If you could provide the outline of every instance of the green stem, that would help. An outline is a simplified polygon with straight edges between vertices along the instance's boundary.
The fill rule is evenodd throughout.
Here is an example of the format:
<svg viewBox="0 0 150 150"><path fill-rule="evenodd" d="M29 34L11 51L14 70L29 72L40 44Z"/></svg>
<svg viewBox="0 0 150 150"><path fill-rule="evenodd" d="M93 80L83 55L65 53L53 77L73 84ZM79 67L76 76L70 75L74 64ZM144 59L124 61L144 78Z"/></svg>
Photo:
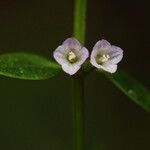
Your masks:
<svg viewBox="0 0 150 150"><path fill-rule="evenodd" d="M85 141L84 134L84 80L82 76L77 76L79 77L74 76L76 77L73 77L73 115L74 113L73 117L74 133L74 150L85 150L85 146L84 139ZM86 0L75 0L75 4L74 21L74 37L78 39L83 45L85 41L86 19Z"/></svg>
<svg viewBox="0 0 150 150"><path fill-rule="evenodd" d="M85 145L84 142L84 100L83 102L84 98L84 80L80 77L74 77L73 80L73 112L74 116L73 114L74 130L74 150L84 150Z"/></svg>
<svg viewBox="0 0 150 150"><path fill-rule="evenodd" d="M87 4L86 0L77 0L75 1L75 5L74 20L74 35L83 45L85 41L85 37L86 23L86 10Z"/></svg>

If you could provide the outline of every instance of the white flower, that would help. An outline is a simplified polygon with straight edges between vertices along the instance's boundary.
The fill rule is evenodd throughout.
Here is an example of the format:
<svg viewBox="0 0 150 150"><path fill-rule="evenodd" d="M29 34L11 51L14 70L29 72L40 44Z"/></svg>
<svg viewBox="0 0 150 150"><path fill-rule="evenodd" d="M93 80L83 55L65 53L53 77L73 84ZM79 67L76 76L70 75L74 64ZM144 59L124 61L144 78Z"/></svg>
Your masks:
<svg viewBox="0 0 150 150"><path fill-rule="evenodd" d="M62 45L61 45L54 51L53 55L56 61L61 65L63 70L67 73L71 75L75 74L80 68L81 66L84 62L89 56L89 54L88 50L84 47L82 47L78 40L74 38L69 38L65 40Z"/></svg>
<svg viewBox="0 0 150 150"><path fill-rule="evenodd" d="M110 44L108 41L104 40L101 40L97 42L93 48L91 55L90 61L93 66L95 66L95 67L106 71L112 73L116 72L117 68L117 64L122 60L123 54L123 50L120 48L116 46Z"/></svg>

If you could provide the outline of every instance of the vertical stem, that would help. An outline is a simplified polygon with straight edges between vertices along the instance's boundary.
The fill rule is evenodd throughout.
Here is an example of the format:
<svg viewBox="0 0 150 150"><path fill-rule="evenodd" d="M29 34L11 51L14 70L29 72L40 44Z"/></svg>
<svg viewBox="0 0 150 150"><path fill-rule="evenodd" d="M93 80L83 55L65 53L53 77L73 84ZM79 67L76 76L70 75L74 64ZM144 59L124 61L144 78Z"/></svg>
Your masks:
<svg viewBox="0 0 150 150"><path fill-rule="evenodd" d="M78 77L74 77L73 80L73 112L74 116L73 114L74 131L74 150L84 150L85 145L84 142L84 100L83 102L84 98L84 81L83 79Z"/></svg>
<svg viewBox="0 0 150 150"><path fill-rule="evenodd" d="M73 77L73 114L74 135L74 150L85 150L84 135L84 81L83 77L80 76L76 77L77 76ZM85 37L86 19L86 0L75 0L75 4L74 19L74 37L76 37L83 45L85 41Z"/></svg>
<svg viewBox="0 0 150 150"><path fill-rule="evenodd" d="M85 41L85 37L86 23L86 9L87 5L86 2L87 4L86 0L75 0L75 4L74 19L74 35L83 45Z"/></svg>

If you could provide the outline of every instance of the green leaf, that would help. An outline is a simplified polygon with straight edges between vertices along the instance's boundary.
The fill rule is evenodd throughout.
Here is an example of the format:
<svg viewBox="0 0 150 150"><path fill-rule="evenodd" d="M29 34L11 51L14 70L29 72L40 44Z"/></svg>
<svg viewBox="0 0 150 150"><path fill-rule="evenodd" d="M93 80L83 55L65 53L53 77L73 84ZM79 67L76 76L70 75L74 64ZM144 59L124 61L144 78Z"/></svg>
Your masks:
<svg viewBox="0 0 150 150"><path fill-rule="evenodd" d="M36 54L20 53L7 53L9 54L4 54L0 55L0 75L6 76L9 77L22 79L33 80L38 80L47 79L52 77L56 75L60 70L60 66L53 62L41 56L35 55Z"/></svg>
<svg viewBox="0 0 150 150"><path fill-rule="evenodd" d="M105 73L110 80L123 92L132 100L141 107L149 112L150 112L150 91L135 79L131 76L125 72L123 71L117 71L117 72L113 74Z"/></svg>

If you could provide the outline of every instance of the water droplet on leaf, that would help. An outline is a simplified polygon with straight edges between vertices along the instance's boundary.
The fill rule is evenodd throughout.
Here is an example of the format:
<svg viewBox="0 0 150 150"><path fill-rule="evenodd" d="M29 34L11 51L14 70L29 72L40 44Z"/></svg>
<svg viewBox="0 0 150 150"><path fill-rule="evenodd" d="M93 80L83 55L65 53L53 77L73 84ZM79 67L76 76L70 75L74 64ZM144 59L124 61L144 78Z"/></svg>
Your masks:
<svg viewBox="0 0 150 150"><path fill-rule="evenodd" d="M22 75L23 73L23 68L21 67L20 66L19 71Z"/></svg>
<svg viewBox="0 0 150 150"><path fill-rule="evenodd" d="M136 92L131 89L129 89L128 92L128 94L135 97L136 96Z"/></svg>

